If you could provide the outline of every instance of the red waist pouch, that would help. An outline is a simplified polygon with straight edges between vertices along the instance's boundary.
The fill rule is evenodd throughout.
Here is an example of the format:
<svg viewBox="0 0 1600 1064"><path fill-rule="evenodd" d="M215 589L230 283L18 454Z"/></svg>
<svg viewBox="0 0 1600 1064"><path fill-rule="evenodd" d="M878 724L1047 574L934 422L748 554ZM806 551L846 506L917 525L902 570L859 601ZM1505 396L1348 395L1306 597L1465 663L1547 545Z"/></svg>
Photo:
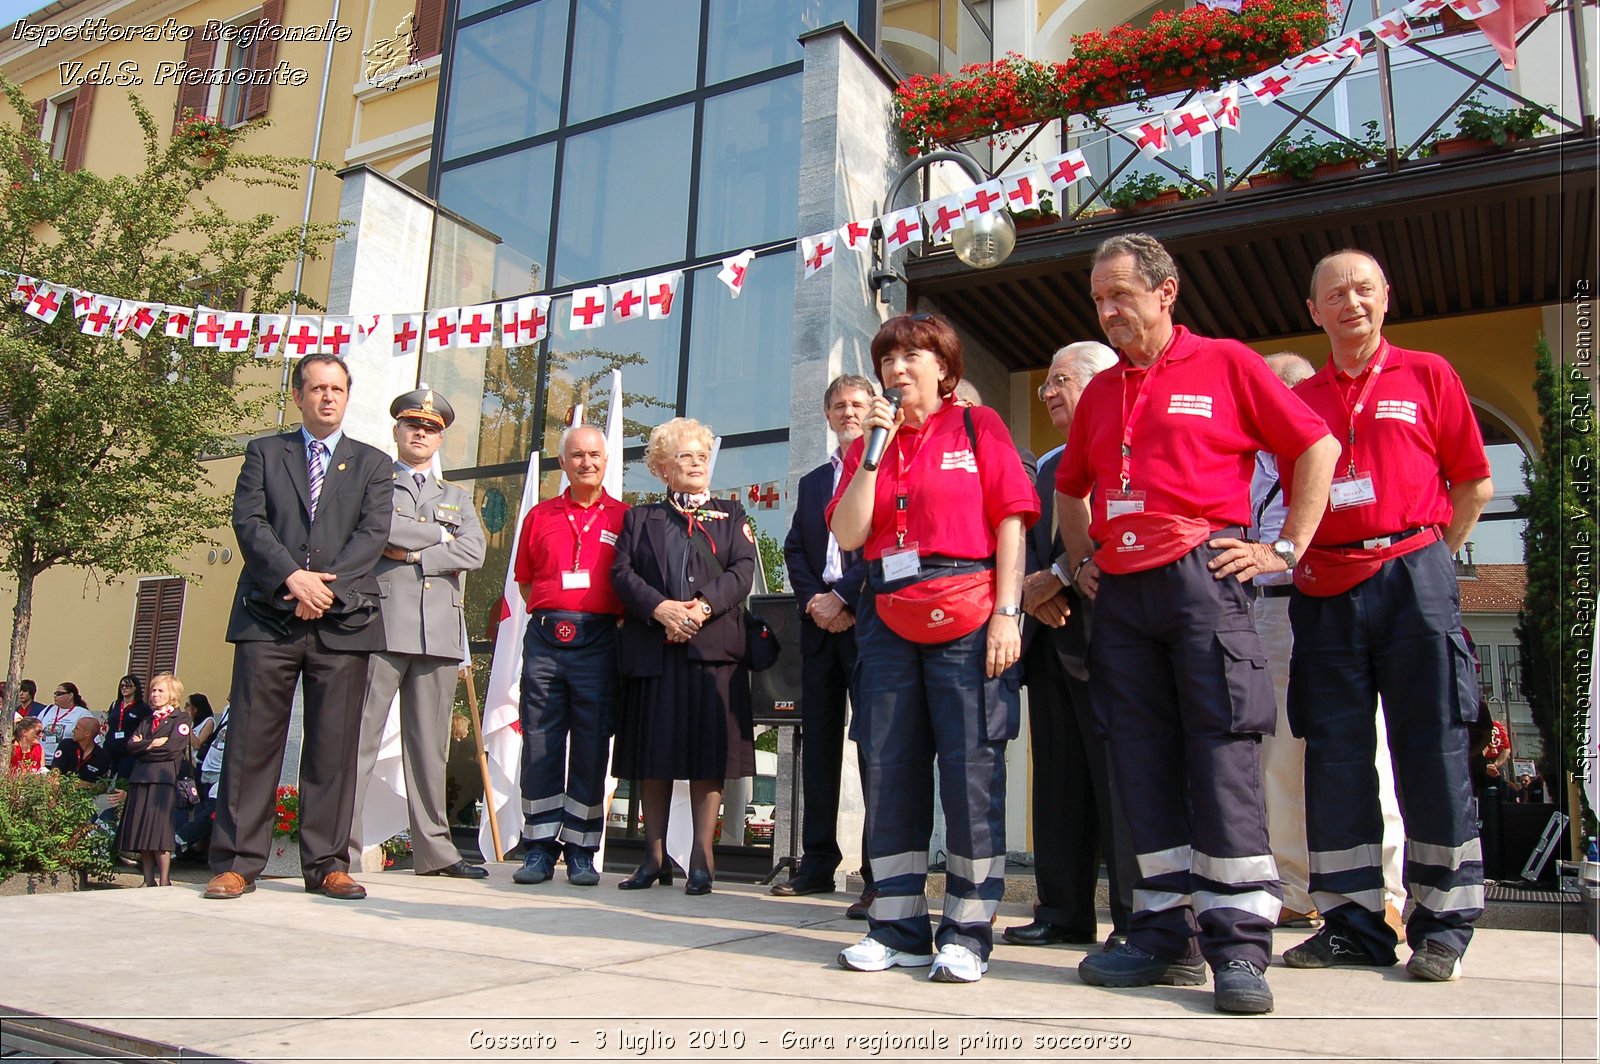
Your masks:
<svg viewBox="0 0 1600 1064"><path fill-rule="evenodd" d="M903 638L916 643L931 644L947 642L969 634L988 621L994 610L995 573L992 568L935 577L915 583L893 593L878 593L875 602L878 615L890 629Z"/></svg>
<svg viewBox="0 0 1600 1064"><path fill-rule="evenodd" d="M1104 573L1125 574L1143 571L1168 564L1182 557L1209 539L1212 530L1208 522L1202 519L1166 514L1132 513L1109 519L1105 540L1093 556L1097 565Z"/></svg>
<svg viewBox="0 0 1600 1064"><path fill-rule="evenodd" d="M1408 537L1387 547L1371 549L1310 547L1294 570L1294 585L1300 592L1317 597L1329 597L1341 594L1374 575L1385 562L1431 545L1440 538L1435 528L1426 533Z"/></svg>

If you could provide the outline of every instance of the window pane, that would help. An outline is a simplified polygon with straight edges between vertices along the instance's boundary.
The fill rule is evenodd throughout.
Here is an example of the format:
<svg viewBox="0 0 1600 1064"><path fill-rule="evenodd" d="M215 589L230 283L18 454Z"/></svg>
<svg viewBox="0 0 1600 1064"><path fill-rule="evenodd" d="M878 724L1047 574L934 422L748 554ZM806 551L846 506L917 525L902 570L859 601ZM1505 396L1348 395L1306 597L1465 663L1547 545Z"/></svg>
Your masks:
<svg viewBox="0 0 1600 1064"><path fill-rule="evenodd" d="M801 86L799 74L713 98L705 104L701 169L697 250L700 255L736 250L752 245L794 235L795 206L799 198L799 163Z"/></svg>
<svg viewBox="0 0 1600 1064"><path fill-rule="evenodd" d="M573 59L574 76L567 121L574 124L694 89L699 48L700 0L579 0Z"/></svg>
<svg viewBox="0 0 1600 1064"><path fill-rule="evenodd" d="M939 19L940 13L938 0L886 0L882 14L882 51L906 75L916 74L933 75L940 73Z"/></svg>
<svg viewBox="0 0 1600 1064"><path fill-rule="evenodd" d="M443 172L440 178L439 202L500 239L496 257L504 263L504 278L497 278L495 288L504 294L515 295L543 289L546 278L542 264L548 254L555 147L548 144ZM439 301L430 305L449 305Z"/></svg>
<svg viewBox="0 0 1600 1064"><path fill-rule="evenodd" d="M754 519L758 532L781 541L787 533L791 520L788 500L783 497L789 451L787 442L720 449L711 480L712 495L726 498L737 491L741 504ZM776 494L763 503L759 496ZM713 425L715 432L723 433L721 426Z"/></svg>
<svg viewBox="0 0 1600 1064"><path fill-rule="evenodd" d="M856 28L859 12L859 0L710 0L709 35L707 50L707 84L713 84L736 77L800 60L804 51L797 39L803 33L840 21Z"/></svg>
<svg viewBox="0 0 1600 1064"><path fill-rule="evenodd" d="M689 179L693 108L685 106L571 138L567 143L563 173L554 287L632 271L664 263L682 261L686 256ZM505 190L496 193L503 201Z"/></svg>
<svg viewBox="0 0 1600 1064"><path fill-rule="evenodd" d="M721 265L695 271L691 276L694 301L689 379L686 409L689 415L705 422L721 435L784 427L788 424L795 274L793 251L759 257L752 263L741 297L734 301L716 274Z"/></svg>
<svg viewBox="0 0 1600 1064"><path fill-rule="evenodd" d="M547 0L457 31L455 40L448 111L442 157L448 159L513 142L554 129L558 123L568 9L565 0Z"/></svg>
<svg viewBox="0 0 1600 1064"><path fill-rule="evenodd" d="M629 398L624 407L624 447L645 442L650 428L675 415L681 331L681 319L643 320L573 332L568 329L572 300L563 296L552 304L548 388L543 427L544 453L554 455L567 410L587 393L586 421L603 423L609 394L609 370L614 367L622 369L624 394Z"/></svg>
<svg viewBox="0 0 1600 1064"><path fill-rule="evenodd" d="M51 157L58 162L64 161L76 102L74 98L56 103L54 124L51 139Z"/></svg>

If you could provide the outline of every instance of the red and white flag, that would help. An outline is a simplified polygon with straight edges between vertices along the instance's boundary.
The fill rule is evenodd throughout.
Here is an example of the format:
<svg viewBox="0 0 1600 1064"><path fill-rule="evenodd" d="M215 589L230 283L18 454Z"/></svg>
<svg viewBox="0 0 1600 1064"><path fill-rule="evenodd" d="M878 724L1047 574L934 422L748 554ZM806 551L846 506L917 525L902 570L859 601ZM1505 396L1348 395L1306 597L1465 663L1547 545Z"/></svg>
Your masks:
<svg viewBox="0 0 1600 1064"><path fill-rule="evenodd" d="M196 307L194 320L192 344L196 347L204 347L215 348L219 346L221 333L223 328L222 320L224 312L203 306Z"/></svg>
<svg viewBox="0 0 1600 1064"><path fill-rule="evenodd" d="M598 285L576 290L572 293L569 320L569 329L575 331L598 328L605 325L608 296L606 285Z"/></svg>
<svg viewBox="0 0 1600 1064"><path fill-rule="evenodd" d="M921 204L923 215L927 222L930 240L936 244L949 242L954 231L965 227L966 219L962 194L952 194Z"/></svg>
<svg viewBox="0 0 1600 1064"><path fill-rule="evenodd" d="M193 308L167 304L163 335L170 338L183 339L189 337L190 329L193 318Z"/></svg>
<svg viewBox="0 0 1600 1064"><path fill-rule="evenodd" d="M53 322L64 304L70 297L66 288L49 282L39 282L24 308L25 313L48 324Z"/></svg>
<svg viewBox="0 0 1600 1064"><path fill-rule="evenodd" d="M285 331L287 327L288 319L287 315L264 314L257 317L257 336L254 354L257 359L276 359L282 351Z"/></svg>
<svg viewBox="0 0 1600 1064"><path fill-rule="evenodd" d="M284 340L287 357L298 359L318 352L321 345L322 330L320 317L312 315L296 315L291 317L288 330Z"/></svg>
<svg viewBox="0 0 1600 1064"><path fill-rule="evenodd" d="M1154 158L1166 152L1171 145L1167 127L1164 118L1159 118L1123 131L1124 135L1134 143L1141 155L1147 158Z"/></svg>
<svg viewBox="0 0 1600 1064"><path fill-rule="evenodd" d="M1005 207L1013 211L1025 211L1039 208L1040 175L1037 169L1027 171L1006 176L1001 179L1003 192L1006 199Z"/></svg>
<svg viewBox="0 0 1600 1064"><path fill-rule="evenodd" d="M968 221L974 221L984 215L1000 210L1005 205L1005 196L1000 179L991 179L966 190L960 194L965 215Z"/></svg>
<svg viewBox="0 0 1600 1064"><path fill-rule="evenodd" d="M1292 84L1293 79L1289 70L1281 65L1247 78L1244 84L1245 90L1263 106L1269 105L1285 94Z"/></svg>
<svg viewBox="0 0 1600 1064"><path fill-rule="evenodd" d="M115 298L94 294L91 298L91 306L84 316L80 329L83 334L94 336L104 336L110 333L121 302Z"/></svg>
<svg viewBox="0 0 1600 1064"><path fill-rule="evenodd" d="M255 315L248 313L229 313L224 316L224 328L219 337L219 349L228 353L243 353L249 349Z"/></svg>
<svg viewBox="0 0 1600 1064"><path fill-rule="evenodd" d="M511 350L531 345L533 341L524 339L518 318L516 301L507 301L499 304L499 329L498 340L503 349Z"/></svg>
<svg viewBox="0 0 1600 1064"><path fill-rule="evenodd" d="M650 320L661 320L671 316L683 275L683 270L650 276L646 279L645 286L647 305L647 315Z"/></svg>
<svg viewBox="0 0 1600 1064"><path fill-rule="evenodd" d="M1392 48L1406 44L1413 36L1413 30L1406 16L1400 11L1393 11L1367 24L1364 29L1383 45Z"/></svg>
<svg viewBox="0 0 1600 1064"><path fill-rule="evenodd" d="M1091 178L1091 171L1082 151L1075 149L1046 160L1041 164L1046 179L1059 197L1064 195L1066 189L1076 181Z"/></svg>
<svg viewBox="0 0 1600 1064"><path fill-rule="evenodd" d="M1412 0L1400 9L1403 14L1409 17L1428 17L1436 15L1439 11L1450 4L1450 0Z"/></svg>
<svg viewBox="0 0 1600 1064"><path fill-rule="evenodd" d="M1516 38L1527 26L1548 14L1547 0L1506 0L1485 11L1469 16L1462 9L1464 5L1458 2L1454 7L1457 12L1475 20L1478 28L1490 42L1501 59L1503 68L1508 71L1516 69Z"/></svg>
<svg viewBox="0 0 1600 1064"><path fill-rule="evenodd" d="M1291 69L1298 72L1315 66L1327 64L1333 62L1336 58L1326 44L1303 53L1290 60L1285 64Z"/></svg>
<svg viewBox="0 0 1600 1064"><path fill-rule="evenodd" d="M1501 10L1501 4L1496 0L1452 0L1449 6L1453 11L1464 19L1471 21L1475 21L1495 12Z"/></svg>
<svg viewBox="0 0 1600 1064"><path fill-rule="evenodd" d="M838 231L839 246L861 254L870 254L872 242L871 236L874 221L870 218L862 221L851 221L840 227Z"/></svg>
<svg viewBox="0 0 1600 1064"><path fill-rule="evenodd" d="M38 283L35 278L27 275L18 275L14 288L11 295L11 301L19 303L27 303L32 299Z"/></svg>
<svg viewBox="0 0 1600 1064"><path fill-rule="evenodd" d="M418 351L423 339L422 332L424 315L419 313L393 314L391 320L391 356L396 357L414 356Z"/></svg>
<svg viewBox="0 0 1600 1064"><path fill-rule="evenodd" d="M153 329L161 312L165 305L160 303L153 303L124 301L120 312L127 317L123 328L132 332L140 339L146 339Z"/></svg>
<svg viewBox="0 0 1600 1064"><path fill-rule="evenodd" d="M918 206L911 206L883 215L880 221L885 242L886 254L904 249L913 243L923 243L923 232Z"/></svg>
<svg viewBox="0 0 1600 1064"><path fill-rule="evenodd" d="M1197 137L1216 131L1217 126L1203 100L1199 100L1166 114L1165 118L1175 144L1187 144Z"/></svg>
<svg viewBox="0 0 1600 1064"><path fill-rule="evenodd" d="M356 322L356 330L358 338L364 338L377 331L381 316L376 314L357 315Z"/></svg>
<svg viewBox="0 0 1600 1064"><path fill-rule="evenodd" d="M801 239L801 247L804 270L803 277L809 278L832 263L837 241L837 232L833 229Z"/></svg>
<svg viewBox="0 0 1600 1064"><path fill-rule="evenodd" d="M457 307L435 308L426 313L424 333L426 353L435 353L456 348L458 342L457 337L461 308Z"/></svg>
<svg viewBox="0 0 1600 1064"><path fill-rule="evenodd" d="M476 349L489 347L493 342L495 330L495 305L491 303L461 308L458 324L458 347L462 349Z"/></svg>
<svg viewBox="0 0 1600 1064"><path fill-rule="evenodd" d="M75 289L71 291L74 317L80 319L87 314L95 297L95 293Z"/></svg>
<svg viewBox="0 0 1600 1064"><path fill-rule="evenodd" d="M345 315L323 316L319 351L342 358L347 357L353 347L355 338L355 322L352 316Z"/></svg>
<svg viewBox="0 0 1600 1064"><path fill-rule="evenodd" d="M1363 39L1360 33L1352 33L1344 36L1323 46L1334 58L1351 60L1351 69L1358 68L1365 54Z"/></svg>
<svg viewBox="0 0 1600 1064"><path fill-rule="evenodd" d="M646 283L642 277L610 284L607 288L609 303L609 314L615 323L645 319L647 307L645 291Z"/></svg>
<svg viewBox="0 0 1600 1064"><path fill-rule="evenodd" d="M733 298L737 298L741 293L747 278L749 268L755 256L755 251L747 249L736 255L723 259L721 268L716 276L729 288Z"/></svg>
<svg viewBox="0 0 1600 1064"><path fill-rule="evenodd" d="M1206 94L1204 98L1204 104L1214 123L1221 129L1238 130L1240 116L1238 100L1239 92L1239 83L1230 83L1217 92Z"/></svg>
<svg viewBox="0 0 1600 1064"><path fill-rule="evenodd" d="M537 342L548 336L549 322L550 297L540 295L520 297L517 301L517 309L520 333L528 344Z"/></svg>

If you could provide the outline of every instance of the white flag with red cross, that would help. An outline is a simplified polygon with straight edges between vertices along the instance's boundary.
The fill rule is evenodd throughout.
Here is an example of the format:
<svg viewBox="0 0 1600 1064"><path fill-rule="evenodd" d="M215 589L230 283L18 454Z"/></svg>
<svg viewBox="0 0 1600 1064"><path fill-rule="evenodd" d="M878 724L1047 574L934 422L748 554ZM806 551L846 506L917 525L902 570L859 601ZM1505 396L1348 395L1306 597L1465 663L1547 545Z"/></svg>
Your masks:
<svg viewBox="0 0 1600 1064"><path fill-rule="evenodd" d="M298 359L317 352L321 345L322 329L320 317L312 315L296 315L291 317L288 329L284 338L286 357Z"/></svg>
<svg viewBox="0 0 1600 1064"><path fill-rule="evenodd" d="M1133 142L1140 154L1147 158L1154 158L1166 152L1172 146L1166 123L1164 118L1158 118L1123 131L1124 136Z"/></svg>
<svg viewBox="0 0 1600 1064"><path fill-rule="evenodd" d="M414 357L420 349L423 339L424 314L419 313L406 313L391 315L391 357Z"/></svg>
<svg viewBox="0 0 1600 1064"><path fill-rule="evenodd" d="M358 338L364 338L377 331L381 318L380 314L367 314L357 316L356 323L356 330Z"/></svg>
<svg viewBox="0 0 1600 1064"><path fill-rule="evenodd" d="M872 243L871 236L874 219L847 222L837 230L839 244L842 248L862 254L870 254Z"/></svg>
<svg viewBox="0 0 1600 1064"><path fill-rule="evenodd" d="M548 334L551 297L536 295L520 297L517 301L517 312L520 332L527 343L534 343L544 339Z"/></svg>
<svg viewBox="0 0 1600 1064"><path fill-rule="evenodd" d="M801 247L804 270L803 276L807 279L832 264L837 240L837 230L829 230L801 239Z"/></svg>
<svg viewBox="0 0 1600 1064"><path fill-rule="evenodd" d="M1409 21L1401 11L1393 11L1367 24L1364 29L1385 47L1392 48L1404 45L1412 39L1414 32Z"/></svg>
<svg viewBox="0 0 1600 1064"><path fill-rule="evenodd" d="M195 309L192 342L194 346L215 348L219 346L221 332L223 328L222 320L225 312L201 305Z"/></svg>
<svg viewBox="0 0 1600 1064"><path fill-rule="evenodd" d="M1039 195L1040 189L1040 172L1036 168L1006 176L1001 179L1006 208L1016 212L1038 209L1040 205Z"/></svg>
<svg viewBox="0 0 1600 1064"><path fill-rule="evenodd" d="M426 353L435 353L456 348L458 342L458 330L461 308L456 307L430 309L426 314L424 332Z"/></svg>
<svg viewBox="0 0 1600 1064"><path fill-rule="evenodd" d="M70 299L67 288L48 282L39 282L24 308L25 313L48 324L53 322L63 306Z"/></svg>
<svg viewBox="0 0 1600 1064"><path fill-rule="evenodd" d="M194 313L193 308L184 306L172 305L166 305L166 319L164 324L163 335L169 338L186 339L189 335Z"/></svg>
<svg viewBox="0 0 1600 1064"><path fill-rule="evenodd" d="M283 348L283 343L288 321L287 315L264 314L257 317L257 336L254 354L257 359L273 359L279 356Z"/></svg>
<svg viewBox="0 0 1600 1064"><path fill-rule="evenodd" d="M507 301L499 304L499 327L498 340L503 349L512 350L531 345L533 341L529 339L524 339L522 329L517 314L517 301Z"/></svg>
<svg viewBox="0 0 1600 1064"><path fill-rule="evenodd" d="M1326 44L1307 51L1288 61L1285 65L1297 72L1321 65L1333 63L1337 58Z"/></svg>
<svg viewBox="0 0 1600 1064"><path fill-rule="evenodd" d="M1450 5L1450 0L1412 0L1400 9L1403 14L1409 17L1427 17L1435 15L1444 8Z"/></svg>
<svg viewBox="0 0 1600 1064"><path fill-rule="evenodd" d="M999 179L991 179L966 190L960 194L965 215L967 222L975 221L985 215L998 211L1004 206L1005 200L1003 189Z"/></svg>
<svg viewBox="0 0 1600 1064"><path fill-rule="evenodd" d="M243 353L249 349L255 318L255 314L245 313L229 313L224 316L224 328L219 337L219 350L229 353Z"/></svg>
<svg viewBox="0 0 1600 1064"><path fill-rule="evenodd" d="M965 227L966 219L962 194L952 194L922 204L923 215L927 222L930 240L935 244L948 243L954 231Z"/></svg>
<svg viewBox="0 0 1600 1064"><path fill-rule="evenodd" d="M618 323L645 319L646 313L645 281L642 277L610 284L607 288L610 316L613 322Z"/></svg>
<svg viewBox="0 0 1600 1064"><path fill-rule="evenodd" d="M18 275L15 285L11 294L11 301L18 303L27 303L32 299L38 283L36 279L27 275Z"/></svg>
<svg viewBox="0 0 1600 1064"><path fill-rule="evenodd" d="M164 304L143 302L124 301L119 316L124 317L123 328L134 333L140 339L146 339L155 326L158 316L164 308Z"/></svg>
<svg viewBox="0 0 1600 1064"><path fill-rule="evenodd" d="M922 244L924 237L918 206L910 206L881 216L880 223L884 237L886 253L892 253L906 248L913 243Z"/></svg>
<svg viewBox="0 0 1600 1064"><path fill-rule="evenodd" d="M1496 0L1454 0L1450 5L1451 10L1466 20L1475 21L1500 10L1501 4Z"/></svg>
<svg viewBox="0 0 1600 1064"><path fill-rule="evenodd" d="M352 315L330 315L323 317L319 349L320 353L330 354L342 358L347 357L353 348L355 337L355 321Z"/></svg>
<svg viewBox="0 0 1600 1064"><path fill-rule="evenodd" d="M1342 59L1351 61L1351 70L1359 67L1365 53L1362 36L1358 33L1352 33L1339 38L1324 45L1324 49L1336 59Z"/></svg>
<svg viewBox="0 0 1600 1064"><path fill-rule="evenodd" d="M600 327L605 324L608 299L608 293L606 285L597 285L576 290L572 293L569 317L569 329L575 331L587 330Z"/></svg>
<svg viewBox="0 0 1600 1064"><path fill-rule="evenodd" d="M1091 177L1090 169L1082 151L1075 149L1044 161L1041 165L1046 179L1059 198L1073 182Z"/></svg>
<svg viewBox="0 0 1600 1064"><path fill-rule="evenodd" d="M1203 98L1204 105L1215 125L1220 129L1238 130L1240 117L1239 104L1239 85L1235 82L1227 85L1217 92L1206 94Z"/></svg>
<svg viewBox="0 0 1600 1064"><path fill-rule="evenodd" d="M109 335L121 302L113 297L94 294L91 298L91 305L84 317L79 330L84 334L98 337Z"/></svg>
<svg viewBox="0 0 1600 1064"><path fill-rule="evenodd" d="M1261 105L1266 106L1271 104L1286 93L1293 83L1293 77L1290 71L1282 66L1277 66L1246 79L1244 83L1245 90Z"/></svg>
<svg viewBox="0 0 1600 1064"><path fill-rule="evenodd" d="M71 290L74 318L81 319L88 313L96 294L85 290Z"/></svg>
<svg viewBox="0 0 1600 1064"><path fill-rule="evenodd" d="M729 289L734 299L740 295L747 279L749 268L755 256L755 251L747 249L738 254L724 259L717 276Z"/></svg>
<svg viewBox="0 0 1600 1064"><path fill-rule="evenodd" d="M1216 131L1217 126L1203 100L1198 100L1166 114L1167 125L1176 144L1186 144L1203 135Z"/></svg>
<svg viewBox="0 0 1600 1064"><path fill-rule="evenodd" d="M489 347L493 342L495 330L495 305L490 303L461 308L458 324L458 347L462 349L477 349Z"/></svg>
<svg viewBox="0 0 1600 1064"><path fill-rule="evenodd" d="M683 275L683 271L679 270L651 276L645 279L647 315L650 320L661 320L671 316Z"/></svg>

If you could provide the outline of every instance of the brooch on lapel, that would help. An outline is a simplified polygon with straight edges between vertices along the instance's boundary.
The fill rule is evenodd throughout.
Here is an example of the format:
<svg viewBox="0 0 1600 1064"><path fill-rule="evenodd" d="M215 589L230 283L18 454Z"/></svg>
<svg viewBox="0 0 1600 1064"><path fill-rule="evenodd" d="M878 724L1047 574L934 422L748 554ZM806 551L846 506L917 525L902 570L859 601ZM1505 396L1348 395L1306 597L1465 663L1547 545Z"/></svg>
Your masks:
<svg viewBox="0 0 1600 1064"><path fill-rule="evenodd" d="M697 520L722 520L727 518L728 514L720 510L700 509L695 511L694 515Z"/></svg>

